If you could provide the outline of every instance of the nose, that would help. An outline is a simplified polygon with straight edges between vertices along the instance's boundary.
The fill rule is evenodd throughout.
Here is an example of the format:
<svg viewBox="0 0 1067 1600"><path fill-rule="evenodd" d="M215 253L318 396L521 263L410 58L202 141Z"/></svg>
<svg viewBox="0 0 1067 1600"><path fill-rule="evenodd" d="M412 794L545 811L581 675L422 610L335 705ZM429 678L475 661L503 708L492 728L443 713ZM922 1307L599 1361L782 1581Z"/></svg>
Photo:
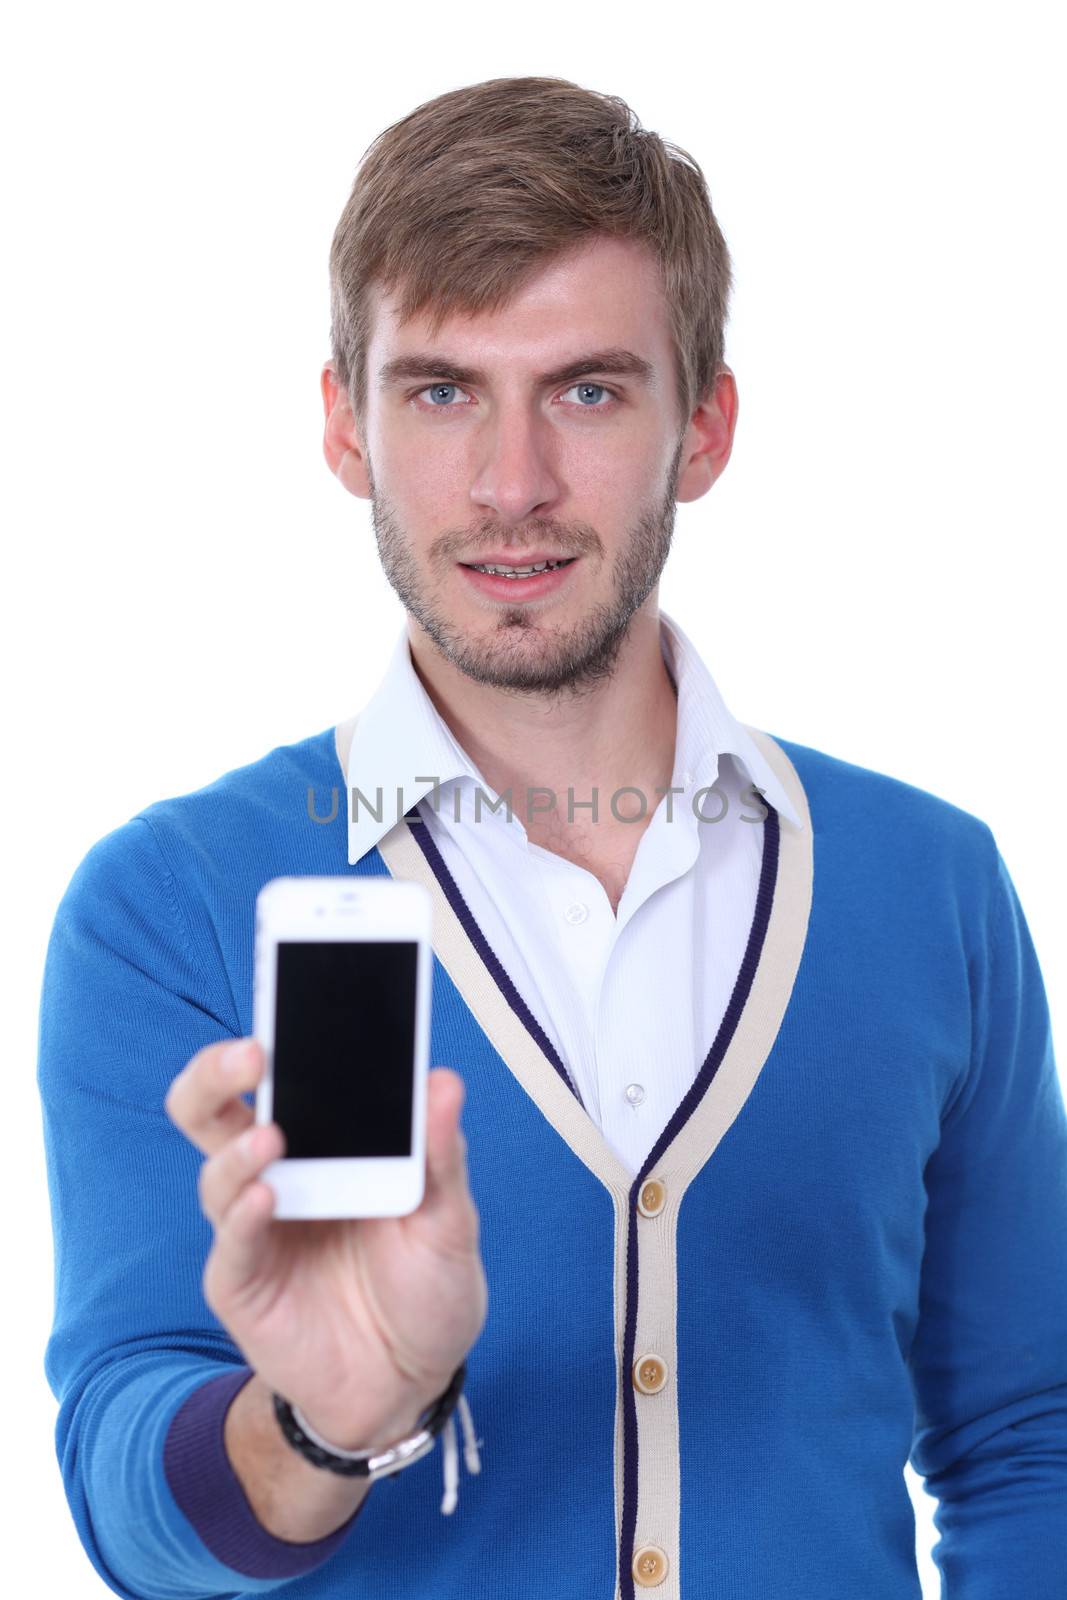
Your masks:
<svg viewBox="0 0 1067 1600"><path fill-rule="evenodd" d="M552 461L551 427L523 405L502 406L480 431L476 446L477 464L470 492L472 505L490 511L504 523L519 522L535 513L543 513L556 503L562 490L558 473Z"/></svg>

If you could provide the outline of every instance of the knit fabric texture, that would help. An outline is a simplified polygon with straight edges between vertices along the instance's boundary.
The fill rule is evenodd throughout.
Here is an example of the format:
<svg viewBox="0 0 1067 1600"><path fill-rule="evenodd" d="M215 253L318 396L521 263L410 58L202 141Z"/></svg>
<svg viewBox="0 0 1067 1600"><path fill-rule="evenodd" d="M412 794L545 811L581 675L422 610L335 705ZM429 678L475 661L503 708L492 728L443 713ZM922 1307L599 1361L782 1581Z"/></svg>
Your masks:
<svg viewBox="0 0 1067 1600"><path fill-rule="evenodd" d="M682 1594L736 1600L918 1600L914 1517L902 1471L908 1459L938 1500L936 1556L950 1600L1062 1600L1067 1593L1067 1121L1040 969L1020 903L992 833L982 820L919 788L775 736L758 737L809 824L802 831L768 808L758 906L732 999L709 1054L636 1179L606 1145L473 919L414 813L353 867L348 864L344 777L331 728L180 796L154 803L95 843L75 870L54 918L42 988L38 1071L55 1239L56 1303L44 1365L58 1405L56 1452L77 1533L94 1567L117 1593L141 1600L190 1600L270 1591L303 1599L484 1600ZM469 1170L489 1288L489 1318L466 1363L482 1466L443 1518L438 1452L371 1489L355 1518L328 1538L302 1546L274 1538L256 1521L222 1448L222 1419L250 1370L203 1298L201 1279L212 1236L196 1194L201 1156L163 1111L168 1085L201 1046L251 1033L255 894L275 875L387 875L422 880L435 895L431 1060L463 1074Z"/></svg>

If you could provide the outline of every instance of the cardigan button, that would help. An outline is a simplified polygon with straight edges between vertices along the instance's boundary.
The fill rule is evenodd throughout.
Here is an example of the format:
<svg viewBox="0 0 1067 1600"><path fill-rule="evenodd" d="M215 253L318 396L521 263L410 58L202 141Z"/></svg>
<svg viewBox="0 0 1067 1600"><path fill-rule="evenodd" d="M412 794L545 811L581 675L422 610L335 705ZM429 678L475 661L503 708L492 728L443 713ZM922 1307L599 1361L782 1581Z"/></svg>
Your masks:
<svg viewBox="0 0 1067 1600"><path fill-rule="evenodd" d="M665 1386L667 1379L667 1366L658 1355L649 1353L635 1361L632 1371L633 1384L640 1392L651 1395L657 1393Z"/></svg>
<svg viewBox="0 0 1067 1600"><path fill-rule="evenodd" d="M664 1581L668 1570L668 1560L666 1554L660 1547L651 1544L640 1547L634 1554L632 1565L632 1574L636 1583L644 1587L658 1586Z"/></svg>
<svg viewBox="0 0 1067 1600"><path fill-rule="evenodd" d="M642 1186L639 1192L637 1203L638 1210L643 1216L650 1218L659 1214L665 1204L666 1192L664 1183L657 1179L649 1179Z"/></svg>

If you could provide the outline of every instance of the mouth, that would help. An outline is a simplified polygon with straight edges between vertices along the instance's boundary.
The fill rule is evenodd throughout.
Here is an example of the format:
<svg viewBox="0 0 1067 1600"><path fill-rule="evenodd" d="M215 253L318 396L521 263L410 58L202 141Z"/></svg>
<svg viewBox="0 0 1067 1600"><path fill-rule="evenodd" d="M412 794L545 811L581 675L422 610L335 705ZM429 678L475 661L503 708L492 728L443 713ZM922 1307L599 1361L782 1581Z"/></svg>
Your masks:
<svg viewBox="0 0 1067 1600"><path fill-rule="evenodd" d="M510 560L503 556L487 556L478 560L460 564L476 570L490 569L504 575L515 576L528 576L535 570L568 565L576 558L559 557L542 554L527 555Z"/></svg>
<svg viewBox="0 0 1067 1600"><path fill-rule="evenodd" d="M458 563L477 591L491 598L508 600L538 598L560 588L567 580L567 574L580 558L543 558L512 564L501 560L473 563Z"/></svg>

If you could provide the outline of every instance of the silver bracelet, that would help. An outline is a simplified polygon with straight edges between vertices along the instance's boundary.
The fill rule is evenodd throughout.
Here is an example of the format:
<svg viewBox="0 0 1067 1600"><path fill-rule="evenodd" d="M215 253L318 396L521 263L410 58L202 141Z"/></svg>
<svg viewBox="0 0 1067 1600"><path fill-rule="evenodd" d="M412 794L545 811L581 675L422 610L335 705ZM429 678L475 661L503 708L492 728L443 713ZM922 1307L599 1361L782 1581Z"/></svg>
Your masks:
<svg viewBox="0 0 1067 1600"><path fill-rule="evenodd" d="M448 1515L454 1510L458 1496L458 1457L452 1412L458 1402L464 1434L464 1456L469 1473L480 1473L480 1463L471 1414L462 1391L466 1368L463 1363L455 1373L447 1389L420 1419L422 1425L415 1434L385 1449L347 1450L330 1443L317 1434L298 1409L277 1393L273 1394L274 1411L282 1431L290 1445L314 1465L345 1476L357 1476L373 1481L394 1473L429 1453L439 1432L444 1429L444 1450L445 1493L441 1510Z"/></svg>
<svg viewBox="0 0 1067 1600"><path fill-rule="evenodd" d="M366 1462L366 1471L354 1475L365 1476L372 1480L393 1473L428 1453L433 1447L436 1436L428 1427L424 1427L414 1434L392 1446L379 1450L345 1450L325 1440L312 1428L297 1406L290 1407L293 1419L306 1438L310 1440L325 1454L346 1462Z"/></svg>

